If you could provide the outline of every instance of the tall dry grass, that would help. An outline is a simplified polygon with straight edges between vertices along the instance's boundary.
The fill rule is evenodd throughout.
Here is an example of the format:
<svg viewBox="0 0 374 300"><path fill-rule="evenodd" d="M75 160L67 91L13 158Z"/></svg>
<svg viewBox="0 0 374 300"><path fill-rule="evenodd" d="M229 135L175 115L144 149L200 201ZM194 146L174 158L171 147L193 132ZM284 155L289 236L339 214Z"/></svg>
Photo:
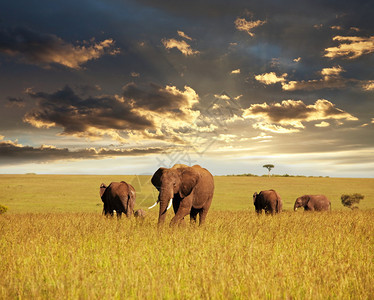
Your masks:
<svg viewBox="0 0 374 300"><path fill-rule="evenodd" d="M156 226L156 212L150 213L144 221L108 219L95 213L4 214L0 216L0 299L22 298L27 299L265 299L372 299L374 294L374 211L338 211L326 213L295 213L287 212L274 216L257 216L251 211L213 211L208 214L207 225L201 228L188 226L171 229L167 226L158 230Z"/></svg>

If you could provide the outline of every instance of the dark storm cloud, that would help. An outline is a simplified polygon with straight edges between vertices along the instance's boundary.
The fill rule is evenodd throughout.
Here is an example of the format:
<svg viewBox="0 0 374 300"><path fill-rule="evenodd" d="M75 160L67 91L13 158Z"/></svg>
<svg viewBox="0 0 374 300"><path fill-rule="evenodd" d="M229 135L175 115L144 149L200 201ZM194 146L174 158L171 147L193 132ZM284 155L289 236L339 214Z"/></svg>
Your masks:
<svg viewBox="0 0 374 300"><path fill-rule="evenodd" d="M36 64L44 66L48 66L52 64L59 64L69 68L78 69L85 63L90 60L98 58L105 54L109 54L113 55L118 53L119 49L113 49L114 41L111 39L96 43L93 41L88 42L84 41L79 45L75 46L67 42L53 34L40 33L27 28L18 27L14 28L0 29L0 53L10 56L17 57L29 63Z"/></svg>
<svg viewBox="0 0 374 300"><path fill-rule="evenodd" d="M83 98L77 95L69 86L65 86L64 88L54 93L34 92L29 90L28 94L33 98L38 100L36 108L25 115L24 120L25 121L36 127L47 127L58 126L64 129L63 134L97 136L105 134L105 130L111 129L120 130L138 130L153 127L153 123L146 118L139 115L133 108L129 102L114 96L102 96ZM92 127L97 131L89 131Z"/></svg>
<svg viewBox="0 0 374 300"><path fill-rule="evenodd" d="M185 92L181 92L174 87L168 86L165 88L153 83L146 85L138 85L134 83L129 83L123 87L123 96L127 99L131 99L136 107L161 113L173 113L181 117L185 116L185 112L181 108L191 107L193 101L198 97L192 89L185 87Z"/></svg>
<svg viewBox="0 0 374 300"><path fill-rule="evenodd" d="M91 148L72 151L66 148L58 148L44 145L39 147L25 146L12 141L0 141L0 161L2 165L7 164L34 163L50 162L62 160L71 160L94 159L102 159L112 157L135 156L142 156L144 155L162 153L168 150L164 148L152 147L120 149L104 149L106 148L97 149Z"/></svg>
<svg viewBox="0 0 374 300"><path fill-rule="evenodd" d="M176 87L170 86L163 87L153 84L141 86L131 83L123 87L123 96L113 95L82 97L76 94L73 89L67 86L57 92L51 93L26 91L31 98L37 99L36 107L24 116L24 121L38 128L63 127L63 135L72 135L84 137L100 137L104 135L109 135L114 139L123 142L125 141L117 131L140 131L156 129L156 121L159 127L163 117L169 119L172 115L177 127L178 121L189 120L192 113L191 108L198 100L198 95L190 88L186 86L184 91L180 91ZM158 139L163 138L157 135Z"/></svg>

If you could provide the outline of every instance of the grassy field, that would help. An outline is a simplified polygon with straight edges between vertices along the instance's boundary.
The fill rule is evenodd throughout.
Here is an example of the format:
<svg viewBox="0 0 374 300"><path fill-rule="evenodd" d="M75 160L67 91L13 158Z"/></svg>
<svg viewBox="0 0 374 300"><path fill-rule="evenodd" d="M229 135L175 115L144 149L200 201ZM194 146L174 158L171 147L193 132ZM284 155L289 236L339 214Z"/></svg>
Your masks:
<svg viewBox="0 0 374 300"><path fill-rule="evenodd" d="M99 184L125 180L134 185L138 193L137 208L144 208L153 202L156 196L147 176L82 176L0 175L0 204L8 206L9 212L0 216L0 299L227 299L374 299L374 179L296 178L234 177L215 177L216 188L212 208L208 215L206 226L201 228L188 225L172 229L168 227L157 228L157 209L150 211L144 221L106 218L101 215L102 205L99 196ZM274 187L280 193L284 201L285 212L275 216L255 215L251 197L253 192ZM307 213L291 211L295 198L305 193L325 193L332 201L333 212ZM361 193L366 196L358 210L352 211L343 207L339 200L341 193ZM173 213L168 213L169 221Z"/></svg>
<svg viewBox="0 0 374 300"><path fill-rule="evenodd" d="M372 299L374 294L374 210L361 211L337 211L329 213L307 213L303 214L288 212L275 216L256 216L254 212L244 211L212 211L208 223L202 228L187 226L173 230L167 227L157 230L153 217L145 219L143 223L132 220L107 219L96 213L7 214L0 216L0 299L218 299Z"/></svg>
<svg viewBox="0 0 374 300"><path fill-rule="evenodd" d="M94 175L90 176L74 175L0 175L0 204L9 207L9 213L17 212L101 212L102 204L99 194L99 187L102 182L108 184L113 181L119 181L123 180L133 185L137 192L137 208L145 208L154 203L157 197L157 192L150 182L151 176L134 176L128 175L120 176ZM366 196L360 205L361 209L374 208L374 179L328 178L282 177L275 177L271 178L263 177L215 176L215 192L211 210L254 210L252 196L254 192L272 188L278 191L283 200L285 210L292 210L295 199L304 194L325 194L331 201L333 210L345 210L340 201L341 194L360 193Z"/></svg>

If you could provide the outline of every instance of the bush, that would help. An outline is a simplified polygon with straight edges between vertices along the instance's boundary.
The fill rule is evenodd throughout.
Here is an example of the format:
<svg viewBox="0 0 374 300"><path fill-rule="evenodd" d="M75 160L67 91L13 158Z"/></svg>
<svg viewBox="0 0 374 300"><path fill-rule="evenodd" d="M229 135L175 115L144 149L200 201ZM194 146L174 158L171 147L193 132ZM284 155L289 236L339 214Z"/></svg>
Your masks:
<svg viewBox="0 0 374 300"><path fill-rule="evenodd" d="M364 195L356 193L352 194L349 194L351 195L345 194L341 195L341 201L343 205L352 209L356 209L359 208L355 205L358 205L363 198L364 200Z"/></svg>
<svg viewBox="0 0 374 300"><path fill-rule="evenodd" d="M8 209L8 208L2 205L0 205L0 214L1 214L5 213Z"/></svg>

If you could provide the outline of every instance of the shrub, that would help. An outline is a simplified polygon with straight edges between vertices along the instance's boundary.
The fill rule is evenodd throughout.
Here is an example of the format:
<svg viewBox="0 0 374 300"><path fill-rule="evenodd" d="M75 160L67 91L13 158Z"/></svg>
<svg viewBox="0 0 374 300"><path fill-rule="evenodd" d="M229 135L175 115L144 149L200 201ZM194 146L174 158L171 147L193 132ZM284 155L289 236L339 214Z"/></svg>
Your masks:
<svg viewBox="0 0 374 300"><path fill-rule="evenodd" d="M5 213L8 209L8 208L2 205L0 205L0 214L1 214Z"/></svg>
<svg viewBox="0 0 374 300"><path fill-rule="evenodd" d="M359 208L355 205L358 205L361 200L364 199L364 195L356 193L352 194L349 194L351 195L345 194L341 195L341 201L343 205L352 209L356 209Z"/></svg>

